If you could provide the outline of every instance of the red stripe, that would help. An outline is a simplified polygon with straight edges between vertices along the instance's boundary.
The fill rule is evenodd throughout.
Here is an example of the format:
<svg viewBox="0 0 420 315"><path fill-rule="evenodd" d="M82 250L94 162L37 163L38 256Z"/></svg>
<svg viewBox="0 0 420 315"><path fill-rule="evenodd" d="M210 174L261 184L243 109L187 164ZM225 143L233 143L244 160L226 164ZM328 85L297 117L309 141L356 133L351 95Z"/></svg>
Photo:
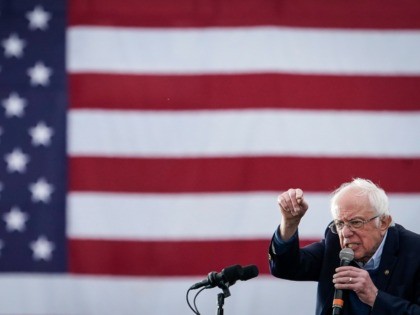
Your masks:
<svg viewBox="0 0 420 315"><path fill-rule="evenodd" d="M420 182L417 177L420 172L420 159L381 159L359 158L325 158L271 157L207 158L155 159L72 157L70 161L70 191L135 192L158 192L162 193L181 192L218 192L251 191L279 191L293 187L300 187L308 191L331 191L340 183L347 181L354 177L361 177L368 178L381 185L387 192L420 192Z"/></svg>
<svg viewBox="0 0 420 315"><path fill-rule="evenodd" d="M256 264L262 274L268 274L268 249L270 240L240 240L216 241L114 241L79 239L71 239L69 243L69 272L79 274L125 275L160 276L177 276L206 275L211 271L219 271L227 266L237 264L243 265ZM301 242L301 246L317 241L306 239Z"/></svg>
<svg viewBox="0 0 420 315"><path fill-rule="evenodd" d="M255 108L282 108L327 109L382 110L420 110L420 77L381 77L273 74L227 75L165 76L93 74L70 74L70 103L72 108L86 108L130 110L138 109L151 110L175 110Z"/></svg>
<svg viewBox="0 0 420 315"><path fill-rule="evenodd" d="M154 1L140 0L71 0L69 4L71 13L69 20L70 25L105 25L155 27L185 27L230 26L277 25L311 27L354 28L407 29L420 27L420 2L416 0L391 1L385 0L374 0L370 1L360 0L344 1L314 0L296 0L290 1L268 0L232 0L226 1L204 0L195 1L191 0L159 0Z"/></svg>

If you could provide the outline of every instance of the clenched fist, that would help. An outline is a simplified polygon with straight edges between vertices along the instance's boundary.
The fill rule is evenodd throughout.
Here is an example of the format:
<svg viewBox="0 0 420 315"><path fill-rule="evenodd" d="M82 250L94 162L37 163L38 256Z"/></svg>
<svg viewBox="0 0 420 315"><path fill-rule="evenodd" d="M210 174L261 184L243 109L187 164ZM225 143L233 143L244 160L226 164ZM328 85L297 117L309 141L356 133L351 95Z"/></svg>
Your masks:
<svg viewBox="0 0 420 315"><path fill-rule="evenodd" d="M283 240L288 240L296 231L301 219L304 215L308 209L308 205L304 199L303 192L300 188L294 189L290 188L288 191L284 192L278 196L278 202L282 216L282 220L280 226L280 233Z"/></svg>

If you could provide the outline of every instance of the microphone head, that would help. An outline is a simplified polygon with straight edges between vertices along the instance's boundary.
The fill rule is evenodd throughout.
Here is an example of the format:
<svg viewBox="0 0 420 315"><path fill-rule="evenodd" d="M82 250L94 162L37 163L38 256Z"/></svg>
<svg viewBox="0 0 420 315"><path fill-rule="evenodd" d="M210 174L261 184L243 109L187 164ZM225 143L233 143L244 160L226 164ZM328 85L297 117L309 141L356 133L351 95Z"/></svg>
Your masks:
<svg viewBox="0 0 420 315"><path fill-rule="evenodd" d="M340 260L345 260L350 262L351 261L354 259L354 251L350 248L344 248L340 251L339 256Z"/></svg>
<svg viewBox="0 0 420 315"><path fill-rule="evenodd" d="M257 277L259 273L259 271L256 265L250 265L242 268L242 274L240 278L240 280L244 281Z"/></svg>
<svg viewBox="0 0 420 315"><path fill-rule="evenodd" d="M240 278L242 274L242 267L239 265L233 265L223 269L221 272L224 281L225 281L231 285L235 283L237 281L236 280L240 279Z"/></svg>

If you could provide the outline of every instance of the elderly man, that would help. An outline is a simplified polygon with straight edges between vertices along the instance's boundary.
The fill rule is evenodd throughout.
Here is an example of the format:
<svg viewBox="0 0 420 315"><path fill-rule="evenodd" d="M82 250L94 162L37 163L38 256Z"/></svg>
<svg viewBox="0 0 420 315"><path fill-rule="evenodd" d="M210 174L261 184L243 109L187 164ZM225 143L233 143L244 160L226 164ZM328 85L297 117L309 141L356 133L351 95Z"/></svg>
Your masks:
<svg viewBox="0 0 420 315"><path fill-rule="evenodd" d="M331 210L333 221L326 230L324 240L299 249L298 228L301 219L309 208L301 189L290 189L279 196L278 201L282 217L280 225L274 235L269 248L269 261L271 273L277 277L292 280L305 280L318 281L316 315L331 314L335 289L344 291L345 299L342 314L362 315L367 314L420 314L420 235L407 230L400 225L393 223L388 207L388 199L384 191L369 180L357 179L345 184L335 191L331 200ZM354 253L354 259L349 266L340 266L339 251L344 248L351 248Z"/></svg>

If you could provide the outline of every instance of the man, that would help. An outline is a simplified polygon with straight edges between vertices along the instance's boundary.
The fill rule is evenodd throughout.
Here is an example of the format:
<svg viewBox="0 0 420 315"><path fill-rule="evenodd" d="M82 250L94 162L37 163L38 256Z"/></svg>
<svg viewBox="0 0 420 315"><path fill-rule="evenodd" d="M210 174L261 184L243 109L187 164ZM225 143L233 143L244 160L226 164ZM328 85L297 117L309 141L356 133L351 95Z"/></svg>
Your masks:
<svg viewBox="0 0 420 315"><path fill-rule="evenodd" d="M316 315L332 314L332 303L335 289L340 289L345 291L343 314L372 314L389 315L404 314L420 314L420 235L407 230L400 225L393 223L388 207L388 199L384 191L369 180L356 179L351 182L345 183L335 191L331 200L331 210L333 221L326 230L324 240L299 249L298 226L308 207L301 189L290 189L279 196L278 201L282 217L280 225L274 235L269 248L269 261L271 273L277 277L292 280L305 280L318 281ZM354 250L354 260L350 266L340 266L339 253L345 246Z"/></svg>

